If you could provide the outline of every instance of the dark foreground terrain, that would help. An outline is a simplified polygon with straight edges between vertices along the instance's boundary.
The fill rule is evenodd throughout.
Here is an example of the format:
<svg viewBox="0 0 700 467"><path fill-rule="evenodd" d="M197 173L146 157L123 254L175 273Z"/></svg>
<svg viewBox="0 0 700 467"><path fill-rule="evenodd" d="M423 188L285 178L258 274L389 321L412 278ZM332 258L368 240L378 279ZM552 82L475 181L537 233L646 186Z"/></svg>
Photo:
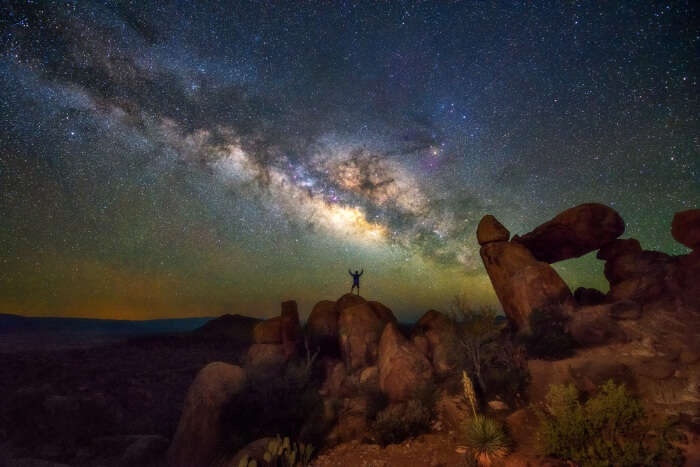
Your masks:
<svg viewBox="0 0 700 467"><path fill-rule="evenodd" d="M124 338L108 334L83 335L79 348L67 348L65 334L43 330L39 333L7 332L0 336L4 343L0 352L0 460L0 466L39 465L27 459L42 459L76 466L87 465L128 465L128 455L132 456L135 465L159 465L162 454L174 432L186 392L198 370L209 362L218 360L241 364L241 355L247 344L244 340L226 338L208 327L198 332ZM26 350L30 344L45 350ZM10 348L10 342L18 342L20 347Z"/></svg>

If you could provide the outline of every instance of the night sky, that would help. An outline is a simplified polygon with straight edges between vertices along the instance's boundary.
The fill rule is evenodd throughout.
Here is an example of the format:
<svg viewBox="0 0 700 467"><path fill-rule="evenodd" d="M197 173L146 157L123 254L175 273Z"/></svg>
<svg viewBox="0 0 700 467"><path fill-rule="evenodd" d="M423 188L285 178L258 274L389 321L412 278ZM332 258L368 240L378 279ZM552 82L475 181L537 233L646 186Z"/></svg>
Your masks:
<svg viewBox="0 0 700 467"><path fill-rule="evenodd" d="M278 314L280 300L297 299L303 317L318 299L335 299L350 289L348 270L364 268L361 295L385 303L402 319L413 319L429 308L443 309L455 294L464 294L475 304L497 302L481 261L474 231L483 214L492 213L513 233L525 233L565 209L584 202L600 202L614 207L628 223L624 237L637 237L644 248L679 254L689 251L671 239L670 224L674 211L700 207L699 93L700 35L694 2L259 2L139 1L2 2L0 18L0 312L34 315L109 317L135 319L216 315L226 312L263 316ZM582 285L608 289L595 253L555 265L572 289Z"/></svg>

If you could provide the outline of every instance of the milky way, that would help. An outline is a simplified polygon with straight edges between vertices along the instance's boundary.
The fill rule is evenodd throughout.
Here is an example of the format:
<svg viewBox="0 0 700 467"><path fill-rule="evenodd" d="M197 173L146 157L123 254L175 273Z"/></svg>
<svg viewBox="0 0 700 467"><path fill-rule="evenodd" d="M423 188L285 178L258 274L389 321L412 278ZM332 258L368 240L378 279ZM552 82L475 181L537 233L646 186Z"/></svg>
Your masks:
<svg viewBox="0 0 700 467"><path fill-rule="evenodd" d="M675 211L699 207L700 175L698 74L700 35L693 22L699 11L689 2L605 3L569 2L554 9L543 4L464 2L70 2L26 2L5 3L0 10L0 313L136 318L208 315L232 312L262 316L277 314L280 300L297 298L305 315L316 300L336 298L350 288L347 268L364 268L363 294L386 304L406 320L430 308L443 309L456 293L476 304L496 302L478 253L475 227L483 214L494 214L513 234L526 232L570 206L593 201L613 206L627 222L626 237L638 237L643 247L678 254L687 251L670 236L670 221ZM606 289L601 263L589 255L555 265L572 288L582 285Z"/></svg>

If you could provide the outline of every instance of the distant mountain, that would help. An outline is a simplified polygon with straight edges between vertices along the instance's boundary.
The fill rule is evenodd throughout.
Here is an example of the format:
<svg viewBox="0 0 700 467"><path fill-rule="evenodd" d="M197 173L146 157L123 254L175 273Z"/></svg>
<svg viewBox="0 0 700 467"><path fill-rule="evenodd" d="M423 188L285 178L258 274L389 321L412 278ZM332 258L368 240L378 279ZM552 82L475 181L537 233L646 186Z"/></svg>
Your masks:
<svg viewBox="0 0 700 467"><path fill-rule="evenodd" d="M194 331L194 335L213 337L225 337L236 341L242 344L248 344L252 343L254 326L262 320L237 314L226 314L209 321Z"/></svg>
<svg viewBox="0 0 700 467"><path fill-rule="evenodd" d="M213 318L209 317L143 320L136 321L105 319L47 317L26 317L17 315L0 313L0 334L35 333L84 334L115 335L127 336L162 333L177 333L191 331L200 327Z"/></svg>

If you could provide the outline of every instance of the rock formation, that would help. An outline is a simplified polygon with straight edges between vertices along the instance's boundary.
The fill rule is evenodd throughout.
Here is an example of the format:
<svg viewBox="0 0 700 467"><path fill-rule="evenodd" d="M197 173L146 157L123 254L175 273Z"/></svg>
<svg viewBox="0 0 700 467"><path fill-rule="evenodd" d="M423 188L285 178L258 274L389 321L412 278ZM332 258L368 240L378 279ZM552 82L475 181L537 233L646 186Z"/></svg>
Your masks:
<svg viewBox="0 0 700 467"><path fill-rule="evenodd" d="M216 456L220 443L224 441L221 437L220 415L225 403L234 395L242 390L246 381L246 374L244 370L237 366L219 362L213 362L204 367L197 375L187 393L183 409L176 432L168 452L168 465L172 467L208 467Z"/></svg>
<svg viewBox="0 0 700 467"><path fill-rule="evenodd" d="M692 209L676 213L672 221L671 234L680 243L693 250L697 250L700 249L700 209Z"/></svg>
<svg viewBox="0 0 700 467"><path fill-rule="evenodd" d="M414 344L402 335L396 324L390 323L385 328L381 336L379 347L379 357L378 362L379 384L380 390L393 402L409 400L426 384L432 380L433 374L431 364Z"/></svg>
<svg viewBox="0 0 700 467"><path fill-rule="evenodd" d="M477 238L479 245L483 246L485 244L497 241L508 241L510 237L510 233L493 215L486 215L481 220L477 228Z"/></svg>
<svg viewBox="0 0 700 467"><path fill-rule="evenodd" d="M495 291L502 305L505 314L518 329L525 330L529 328L529 316L534 309L548 307L554 304L571 303L573 299L569 288L549 264L537 260L527 248L521 244L507 241L495 241L482 245L480 252L484 264Z"/></svg>
<svg viewBox="0 0 700 467"><path fill-rule="evenodd" d="M624 232L625 228L624 222L617 212L610 208L601 204L593 203L580 205L562 212L549 221L539 226L531 232L520 237L516 235L511 241L524 245L534 256L537 260L551 263L581 256L589 252L596 250L617 238Z"/></svg>
<svg viewBox="0 0 700 467"><path fill-rule="evenodd" d="M373 306L360 297L350 298L351 294L347 294L338 300L339 316L338 328L339 332L339 343L341 354L348 367L348 372L351 373L359 369L376 364L379 339L387 322L396 322L389 308Z"/></svg>
<svg viewBox="0 0 700 467"><path fill-rule="evenodd" d="M445 375L454 370L458 364L457 357L461 352L457 338L455 327L452 321L447 315L435 310L428 310L416 323L411 333L411 339L414 344L431 362L435 373L439 375Z"/></svg>
<svg viewBox="0 0 700 467"><path fill-rule="evenodd" d="M310 344L314 349L319 348L324 355L329 354L335 354L338 347L337 341L338 337L338 325L339 313L336 307L336 302L325 300L316 304L313 308L306 322L306 334L310 341Z"/></svg>

